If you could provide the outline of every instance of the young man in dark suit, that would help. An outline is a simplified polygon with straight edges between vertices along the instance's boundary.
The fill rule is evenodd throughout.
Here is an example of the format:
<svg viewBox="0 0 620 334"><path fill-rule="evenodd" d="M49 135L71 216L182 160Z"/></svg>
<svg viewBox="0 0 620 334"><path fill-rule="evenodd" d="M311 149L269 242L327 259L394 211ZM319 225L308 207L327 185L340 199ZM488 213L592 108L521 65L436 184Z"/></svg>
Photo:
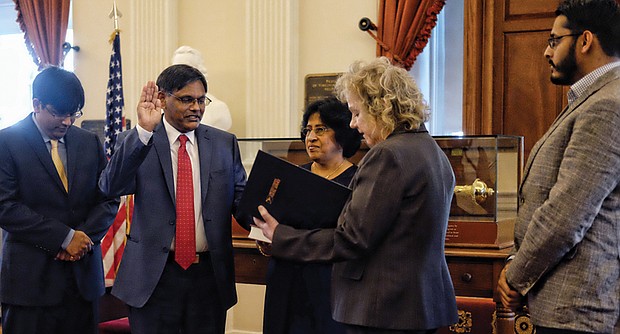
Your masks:
<svg viewBox="0 0 620 334"><path fill-rule="evenodd" d="M544 55L550 64L551 80L554 84L568 86L568 105L533 148L525 168L519 192L519 212L515 230L515 246L509 262L500 275L498 286L503 305L515 309L523 304L526 298L532 320L539 334L620 333L620 128L620 6L616 0L567 0L559 5Z"/></svg>
<svg viewBox="0 0 620 334"><path fill-rule="evenodd" d="M72 73L57 67L50 67L39 73L33 83L33 112L15 125L0 131L0 226L4 231L0 292L2 304L2 331L9 334L64 333L97 333L97 305L99 297L105 292L100 242L114 219L118 206L117 200L104 196L99 190L97 182L106 162L102 146L96 135L73 125L74 121L81 116L84 103L84 91L78 78Z"/></svg>
<svg viewBox="0 0 620 334"><path fill-rule="evenodd" d="M112 293L130 306L129 319L133 334L174 333L224 333L226 312L237 300L234 277L231 219L245 186L246 174L242 165L235 135L199 123L210 100L206 97L207 83L200 71L188 65L174 65L167 68L158 76L157 85L151 81L143 88L137 110L138 126L122 134L114 154L100 180L100 188L110 196L136 194L132 226ZM247 220L237 218L242 224Z"/></svg>

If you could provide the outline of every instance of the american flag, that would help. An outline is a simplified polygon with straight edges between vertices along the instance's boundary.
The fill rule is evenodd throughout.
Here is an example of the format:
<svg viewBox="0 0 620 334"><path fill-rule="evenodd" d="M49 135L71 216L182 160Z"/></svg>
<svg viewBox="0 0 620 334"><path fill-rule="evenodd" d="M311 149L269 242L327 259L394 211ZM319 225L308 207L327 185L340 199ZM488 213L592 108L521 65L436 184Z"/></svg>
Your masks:
<svg viewBox="0 0 620 334"><path fill-rule="evenodd" d="M114 35L112 52L110 57L109 70L109 78L107 87L106 102L106 123L104 128L105 140L104 145L105 153L108 158L112 156L117 137L123 129L124 119L122 113L124 105L123 89L122 84L122 72L120 46L120 32L115 30Z"/></svg>
<svg viewBox="0 0 620 334"><path fill-rule="evenodd" d="M108 159L112 156L118 135L124 128L124 118L122 114L124 103L122 83L122 73L120 47L120 35L118 30L115 30L110 40L113 44L109 67L109 78L107 87L106 102L106 121L104 129L105 137L104 147L106 155ZM133 197L129 195L122 198L116 218L101 243L105 278L107 285L111 285L115 278L117 270L121 260L125 245L125 237L129 230L133 209Z"/></svg>
<svg viewBox="0 0 620 334"><path fill-rule="evenodd" d="M125 247L126 235L129 229L133 210L133 196L129 195L121 197L121 201L117 215L112 225L101 242L102 254L103 258L104 274L106 286L112 285L116 276L117 271L121 261L123 252Z"/></svg>

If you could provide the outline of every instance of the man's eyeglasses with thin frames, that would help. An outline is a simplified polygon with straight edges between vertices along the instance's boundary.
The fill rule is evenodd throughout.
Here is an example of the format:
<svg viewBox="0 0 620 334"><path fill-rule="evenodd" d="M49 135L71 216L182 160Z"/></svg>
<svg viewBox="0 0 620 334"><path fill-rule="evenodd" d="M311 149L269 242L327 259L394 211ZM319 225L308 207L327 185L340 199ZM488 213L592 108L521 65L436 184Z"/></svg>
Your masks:
<svg viewBox="0 0 620 334"><path fill-rule="evenodd" d="M206 96L204 96L197 98L196 98L189 96L184 96L180 97L175 95L175 94L168 92L166 92L166 94L172 97L173 97L183 104L188 106L193 104L194 102L198 103L198 105L207 107L212 101Z"/></svg>
<svg viewBox="0 0 620 334"><path fill-rule="evenodd" d="M80 109L72 113L62 114L58 114L55 112L51 111L48 107L48 105L47 104L44 108L54 119L59 120L65 120L66 118L70 118L74 120L81 117L83 113Z"/></svg>
<svg viewBox="0 0 620 334"><path fill-rule="evenodd" d="M572 36L577 36L583 34L581 33L571 33L573 34L569 34L558 36L552 36L547 39L548 45L551 49L555 49L560 42L562 38Z"/></svg>

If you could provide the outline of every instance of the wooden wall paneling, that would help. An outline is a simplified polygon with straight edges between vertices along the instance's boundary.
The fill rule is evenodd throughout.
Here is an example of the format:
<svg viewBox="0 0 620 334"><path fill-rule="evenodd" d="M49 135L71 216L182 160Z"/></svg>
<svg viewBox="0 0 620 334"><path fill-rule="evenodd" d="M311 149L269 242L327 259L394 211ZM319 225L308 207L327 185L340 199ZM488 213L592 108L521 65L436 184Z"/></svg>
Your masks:
<svg viewBox="0 0 620 334"><path fill-rule="evenodd" d="M532 0L473 0L465 2L464 13L464 65L463 132L468 135L483 134L505 134L525 136L525 152L527 156L533 145L544 133L555 117L562 109L565 90L555 86L549 82L549 69L543 54L547 38L555 17L554 12L559 0L546 1Z"/></svg>
<svg viewBox="0 0 620 334"><path fill-rule="evenodd" d="M530 18L543 17L547 18L551 16L552 18L559 2L560 1L551 1L547 0L543 1L539 0L506 0L505 15L508 20L513 19L518 19L524 17Z"/></svg>
<svg viewBox="0 0 620 334"><path fill-rule="evenodd" d="M498 97L496 102L503 105L493 110L498 114L493 117L499 121L498 128L501 133L524 136L524 155L528 155L536 140L544 134L557 115L558 95L558 88L550 83L549 76L550 72L548 63L543 56L543 51L546 45L546 41L549 31L513 32L504 33L504 72L502 86L503 95L502 100ZM536 48L540 52L533 52Z"/></svg>
<svg viewBox="0 0 620 334"><path fill-rule="evenodd" d="M493 37L494 0L471 0L464 3L464 47L463 128L464 134L470 135L493 134L492 123L492 94L488 93L493 91L493 49L494 41Z"/></svg>
<svg viewBox="0 0 620 334"><path fill-rule="evenodd" d="M463 80L463 132L467 135L482 134L482 62L483 30L483 24L484 14L483 1L479 0L473 0L464 2L464 41Z"/></svg>
<svg viewBox="0 0 620 334"><path fill-rule="evenodd" d="M553 85L549 80L549 66L543 55L547 38L555 17L554 10L560 0L554 0L544 4L534 0L496 0L493 4L494 9L492 13L486 12L485 15L493 15L491 34L493 40L492 53L492 83L489 90L483 90L483 98L487 93L492 99L491 110L483 110L484 115L489 112L491 125L485 123L489 117L482 117L483 128L490 127L493 134L524 135L524 151L527 158L533 145L544 133L561 109L562 103L562 89Z"/></svg>

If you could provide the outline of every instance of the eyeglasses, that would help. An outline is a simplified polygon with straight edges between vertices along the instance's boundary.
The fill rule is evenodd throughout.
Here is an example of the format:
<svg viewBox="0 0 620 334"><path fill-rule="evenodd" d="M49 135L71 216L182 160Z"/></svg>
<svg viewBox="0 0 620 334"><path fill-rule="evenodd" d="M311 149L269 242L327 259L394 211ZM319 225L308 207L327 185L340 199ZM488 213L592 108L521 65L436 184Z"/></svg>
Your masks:
<svg viewBox="0 0 620 334"><path fill-rule="evenodd" d="M325 134L325 132L329 130L329 128L324 126L319 126L314 128L308 127L302 128L301 131L303 137L307 137L310 133L310 132L314 132L316 136L321 136Z"/></svg>
<svg viewBox="0 0 620 334"><path fill-rule="evenodd" d="M548 41L548 45L551 49L555 49L560 42L562 38L570 36L577 36L582 34L582 32L578 33L576 33L558 36L553 36L548 38L547 43Z"/></svg>
<svg viewBox="0 0 620 334"><path fill-rule="evenodd" d="M188 106L193 105L194 102L197 102L199 106L207 106L212 102L208 97L204 96L198 98L194 98L190 96L184 96L180 97L173 94L169 92L166 92L166 94L175 98L180 102L185 105Z"/></svg>
<svg viewBox="0 0 620 334"><path fill-rule="evenodd" d="M66 118L70 118L73 120L80 118L83 114L82 110L78 110L72 113L69 113L59 114L50 110L48 107L50 105L47 105L43 108L56 120L65 120Z"/></svg>

